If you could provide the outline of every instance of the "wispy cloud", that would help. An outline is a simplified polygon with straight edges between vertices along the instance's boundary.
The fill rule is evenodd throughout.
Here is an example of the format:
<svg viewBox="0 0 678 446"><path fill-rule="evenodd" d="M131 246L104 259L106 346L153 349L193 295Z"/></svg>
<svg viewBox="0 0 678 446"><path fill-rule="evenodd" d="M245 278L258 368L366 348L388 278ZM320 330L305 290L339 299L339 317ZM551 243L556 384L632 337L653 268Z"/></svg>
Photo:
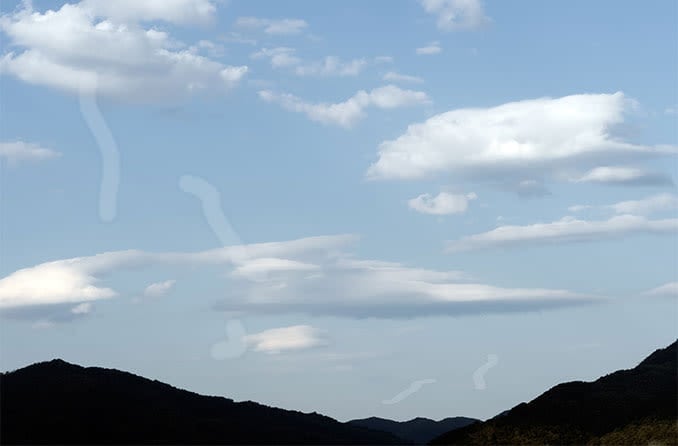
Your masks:
<svg viewBox="0 0 678 446"><path fill-rule="evenodd" d="M424 82L423 78L415 76L402 74L395 72L391 71L384 74L383 80L391 82L399 82L418 83L422 83Z"/></svg>
<svg viewBox="0 0 678 446"><path fill-rule="evenodd" d="M445 31L455 31L476 29L490 22L490 19L485 14L481 0L420 0L420 2L427 13L435 15L437 19L436 23L438 28Z"/></svg>
<svg viewBox="0 0 678 446"><path fill-rule="evenodd" d="M465 194L454 194L442 192L435 196L428 194L422 194L412 199L408 200L408 206L417 212L436 215L461 214L467 211L469 201L475 200L478 196L474 193Z"/></svg>
<svg viewBox="0 0 678 446"><path fill-rule="evenodd" d="M631 215L619 215L603 221L589 221L566 217L560 220L548 223L538 223L522 226L501 226L490 231L464 237L455 241L448 242L447 246L448 250L453 252L521 245L578 242L612 239L634 234L674 234L678 232L678 218L655 220L649 220L644 217Z"/></svg>
<svg viewBox="0 0 678 446"><path fill-rule="evenodd" d="M343 102L335 103L313 103L307 102L296 96L285 93L278 93L268 90L259 91L259 97L266 102L277 103L287 110L305 114L309 119L326 124L331 124L349 128L365 115L365 110L370 107L374 107L382 109L389 109L426 104L430 102L426 93L419 91L405 90L393 85L389 85L373 89L369 92L362 90Z"/></svg>
<svg viewBox="0 0 678 446"><path fill-rule="evenodd" d="M0 159L4 159L11 165L16 165L23 162L37 162L56 158L61 156L62 154L51 149L43 147L37 144L21 141L14 141L12 142L0 142Z"/></svg>
<svg viewBox="0 0 678 446"><path fill-rule="evenodd" d="M151 284L146 287L144 291L144 296L149 297L159 297L163 296L169 292L175 285L176 280L168 280Z"/></svg>
<svg viewBox="0 0 678 446"><path fill-rule="evenodd" d="M654 172L639 168L626 166L601 166L593 169L582 176L573 179L574 182L585 183L593 183L617 185L644 186L653 186L670 185L674 183L669 175L659 172Z"/></svg>
<svg viewBox="0 0 678 446"><path fill-rule="evenodd" d="M438 41L434 41L425 46L416 48L415 52L419 55L432 55L440 53L442 51L442 47L441 47L439 42Z"/></svg>
<svg viewBox="0 0 678 446"><path fill-rule="evenodd" d="M324 331L308 325L297 325L287 327L277 328L266 330L259 333L252 334L245 337L245 342L255 351L271 354L278 354L282 352L303 350L324 345L327 343Z"/></svg>
<svg viewBox="0 0 678 446"><path fill-rule="evenodd" d="M252 17L239 17L235 22L236 27L255 29L261 30L267 34L274 35L281 35L298 34L305 30L308 26L307 22L301 19L284 18L280 19L275 19Z"/></svg>

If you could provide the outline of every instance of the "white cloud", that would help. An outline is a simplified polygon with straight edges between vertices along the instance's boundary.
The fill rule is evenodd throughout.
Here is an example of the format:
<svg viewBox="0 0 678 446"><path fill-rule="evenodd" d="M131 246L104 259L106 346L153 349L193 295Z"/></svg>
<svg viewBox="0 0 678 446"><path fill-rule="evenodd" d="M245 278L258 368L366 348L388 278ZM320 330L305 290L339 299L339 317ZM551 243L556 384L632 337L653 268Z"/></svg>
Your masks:
<svg viewBox="0 0 678 446"><path fill-rule="evenodd" d="M256 351L271 354L277 354L286 351L301 350L315 347L325 345L324 332L318 329L308 325L298 325L294 326L271 329L258 333L245 336L245 342Z"/></svg>
<svg viewBox="0 0 678 446"><path fill-rule="evenodd" d="M160 282L153 283L146 287L144 291L144 296L149 297L160 297L166 295L174 286L177 280L168 280Z"/></svg>
<svg viewBox="0 0 678 446"><path fill-rule="evenodd" d="M251 54L252 59L258 59L267 58L273 68L287 68L294 67L293 71L296 75L303 76L355 76L359 74L367 64L366 59L355 59L348 61L343 61L337 57L332 56L328 56L320 61L305 63L300 58L296 56L296 49L287 47L277 47L273 48L263 48Z"/></svg>
<svg viewBox="0 0 678 446"><path fill-rule="evenodd" d="M391 82L403 82L418 83L422 83L425 81L420 77L402 74L396 72L390 71L383 75L383 80Z"/></svg>
<svg viewBox="0 0 678 446"><path fill-rule="evenodd" d="M290 241L231 246L193 253L150 253L136 250L112 252L45 263L20 270L0 279L0 308L8 309L43 305L86 302L116 296L115 290L97 285L104 275L109 282L115 279L115 272L126 269L141 272L146 268L192 266L185 271L204 271L203 266L218 265L220 271L226 268L232 272L214 278L223 283L224 298L216 304L215 309L260 314L289 313L321 314L348 317L406 318L425 315L518 311L549 308L590 302L592 298L563 290L531 288L505 288L469 282L463 273L456 271L437 271L405 266L399 263L356 259L345 247L356 240L353 235L312 237Z"/></svg>
<svg viewBox="0 0 678 446"><path fill-rule="evenodd" d="M269 58L272 68L283 68L298 65L302 60L294 55L296 49L287 47L276 47L274 48L263 48L253 53L249 56L254 59Z"/></svg>
<svg viewBox="0 0 678 446"><path fill-rule="evenodd" d="M213 21L216 10L214 3L209 0L117 0L113 1L107 0L85 0L81 2L83 8L97 16L110 18L114 20L123 22L128 21L163 21L176 24L205 24Z"/></svg>
<svg viewBox="0 0 678 446"><path fill-rule="evenodd" d="M619 215L603 221L588 221L567 217L557 221L548 223L539 223L522 226L501 226L490 231L465 237L448 243L448 251L462 251L527 244L541 244L589 241L619 238L626 235L637 234L675 234L678 230L678 218L657 220L649 220L641 216L627 215Z"/></svg>
<svg viewBox="0 0 678 446"><path fill-rule="evenodd" d="M275 93L269 90L263 90L259 92L260 98L265 101L280 104L284 109L294 112L306 114L309 119L323 123L336 125L349 128L365 115L365 109L369 107L388 109L411 106L429 103L429 99L425 92L401 89L393 85L388 85L374 89L369 92L362 90L344 102L336 103L309 103L291 94Z"/></svg>
<svg viewBox="0 0 678 446"><path fill-rule="evenodd" d="M134 22L121 22L105 17L101 19L85 3L65 4L57 11L35 12L29 9L22 9L0 17L0 29L7 37L7 47L20 48L19 52L12 51L4 54L0 60L0 74L9 74L27 83L45 86L74 93L97 94L137 102L163 101L190 96L201 92L226 91L238 84L247 72L247 66L227 66L198 54L196 47L188 47L172 38L168 33L154 28L145 28ZM127 19L150 17L165 20L171 19L181 8L174 6L206 4L210 2L176 2L161 14L157 3L144 2L133 8L122 7L115 2L94 2L90 4L121 14L127 10Z"/></svg>
<svg viewBox="0 0 678 446"><path fill-rule="evenodd" d="M432 55L440 53L442 49L438 41L434 41L423 47L416 48L415 52L419 55Z"/></svg>
<svg viewBox="0 0 678 446"><path fill-rule="evenodd" d="M382 64L384 64L393 63L394 59L392 56L378 56L374 58L375 63Z"/></svg>
<svg viewBox="0 0 678 446"><path fill-rule="evenodd" d="M454 194L442 192L434 197L429 194L423 194L408 201L408 206L418 212L423 213L436 215L459 214L465 213L468 207L469 201L477 199L476 193L470 193L465 195L461 194Z"/></svg>
<svg viewBox="0 0 678 446"><path fill-rule="evenodd" d="M674 211L678 210L678 196L667 193L658 194L637 200L628 200L609 205L600 206L586 205L575 205L568 208L569 212L580 212L595 209L600 209L610 211L619 214L648 215L668 211Z"/></svg>
<svg viewBox="0 0 678 446"><path fill-rule="evenodd" d="M423 7L426 12L437 16L437 25L439 29L447 31L466 30L475 29L491 21L485 14L481 0L420 0Z"/></svg>
<svg viewBox="0 0 678 446"><path fill-rule="evenodd" d="M304 20L298 19L291 19L287 18L283 19L271 19L252 17L239 17L236 21L236 26L242 28L259 29L268 34L274 35L297 34L306 29L308 25Z"/></svg>
<svg viewBox="0 0 678 446"><path fill-rule="evenodd" d="M84 302L77 305L70 310L72 314L80 315L82 314L86 314L90 313L92 308L92 304L89 302Z"/></svg>
<svg viewBox="0 0 678 446"><path fill-rule="evenodd" d="M650 296L669 296L678 297L678 282L670 282L655 288L647 291L643 294Z"/></svg>
<svg viewBox="0 0 678 446"><path fill-rule="evenodd" d="M601 166L591 170L584 175L573 180L575 182L626 185L648 185L652 186L659 185L667 185L672 184L671 178L664 173L649 171L640 168L621 166Z"/></svg>
<svg viewBox="0 0 678 446"><path fill-rule="evenodd" d="M22 162L34 162L52 159L61 156L60 153L50 149L42 147L38 144L21 141L15 141L13 142L0 142L0 159L4 159L11 165L15 165Z"/></svg>
<svg viewBox="0 0 678 446"><path fill-rule="evenodd" d="M678 113L678 107L672 106L671 107L667 107L664 111L665 114L668 115L676 115L674 114Z"/></svg>
<svg viewBox="0 0 678 446"><path fill-rule="evenodd" d="M623 122L625 109L630 103L621 92L613 94L588 94L568 96L555 99L545 98L512 102L489 108L468 108L454 110L434 116L422 123L410 125L405 133L394 140L381 142L377 160L368 170L368 177L375 179L417 179L442 174L454 174L467 177L483 177L495 180L500 173L506 176L523 176L530 170L541 175L552 174L574 163L633 155L654 156L677 152L675 147L638 145L626 142L612 135L611 129Z"/></svg>
<svg viewBox="0 0 678 446"><path fill-rule="evenodd" d="M666 193L664 193L637 200L632 200L620 202L609 206L614 212L621 214L635 214L646 215L658 212L667 211L674 211L678 209L678 197L674 195Z"/></svg>
<svg viewBox="0 0 678 446"><path fill-rule="evenodd" d="M366 66L368 62L364 59L355 59L348 61L343 61L339 58L334 56L327 56L321 61L299 66L296 68L295 73L300 76L357 76Z"/></svg>

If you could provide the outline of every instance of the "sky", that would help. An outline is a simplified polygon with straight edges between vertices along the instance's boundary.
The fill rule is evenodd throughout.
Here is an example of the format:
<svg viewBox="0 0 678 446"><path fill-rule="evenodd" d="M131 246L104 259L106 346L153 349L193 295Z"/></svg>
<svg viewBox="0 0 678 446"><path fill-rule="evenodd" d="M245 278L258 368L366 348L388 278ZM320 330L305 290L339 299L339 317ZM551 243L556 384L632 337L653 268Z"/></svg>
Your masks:
<svg viewBox="0 0 678 446"><path fill-rule="evenodd" d="M453 0L344 1L84 0L76 3L3 1L0 8L0 369L6 371L58 357L77 364L121 369L193 391L332 416L340 420L376 416L400 420L457 416L489 418L566 380L593 380L616 369L629 368L678 337L678 192L674 183L678 173L678 6L674 1L520 2Z"/></svg>

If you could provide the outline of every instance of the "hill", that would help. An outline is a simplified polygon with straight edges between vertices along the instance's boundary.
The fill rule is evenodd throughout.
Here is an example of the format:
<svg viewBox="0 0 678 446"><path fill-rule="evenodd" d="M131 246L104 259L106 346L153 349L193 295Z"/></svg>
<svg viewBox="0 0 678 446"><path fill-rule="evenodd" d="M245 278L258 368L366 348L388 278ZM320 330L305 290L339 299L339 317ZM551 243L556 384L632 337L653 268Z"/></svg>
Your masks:
<svg viewBox="0 0 678 446"><path fill-rule="evenodd" d="M432 444L460 444L469 445L502 444L632 444L678 444L678 353L676 341L669 346L653 353L633 369L618 371L602 377L593 382L570 382L558 385L528 403L522 403L508 411L485 422L475 424L444 434L433 440Z"/></svg>
<svg viewBox="0 0 678 446"><path fill-rule="evenodd" d="M175 388L169 385L117 370L92 367L86 368L59 360L52 360L0 375L0 444L40 444L51 443L74 444L293 444L392 444L403 442L392 435L338 422L332 418L314 413L309 414L269 407L252 402L237 402L223 397L205 396Z"/></svg>
<svg viewBox="0 0 678 446"><path fill-rule="evenodd" d="M353 425L390 433L402 439L407 442L415 444L426 444L433 439L446 432L463 427L479 421L475 419L463 417L451 417L436 421L430 419L419 417L405 422L401 422L375 417L353 420L346 423Z"/></svg>

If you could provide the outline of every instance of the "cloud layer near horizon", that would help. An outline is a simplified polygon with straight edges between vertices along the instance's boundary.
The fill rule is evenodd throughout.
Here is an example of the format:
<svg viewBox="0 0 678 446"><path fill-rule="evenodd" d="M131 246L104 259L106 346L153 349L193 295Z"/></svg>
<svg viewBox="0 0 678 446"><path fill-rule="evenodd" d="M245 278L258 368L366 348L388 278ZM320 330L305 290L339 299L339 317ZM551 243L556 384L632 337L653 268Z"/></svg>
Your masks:
<svg viewBox="0 0 678 446"><path fill-rule="evenodd" d="M103 253L98 255L53 261L22 269L0 279L0 308L7 309L31 306L83 303L118 296L111 285L98 285L104 275L109 283L114 272L132 268L190 265L194 267L213 265L222 266L228 270L224 286L224 297L216 302L216 309L266 314L292 312L341 316L395 318L439 314L460 314L541 309L590 302L592 298L564 290L525 288L505 288L470 282L459 271L439 271L408 267L397 263L356 259L346 249L357 237L348 235L303 238L292 241L233 246L192 253L152 253L134 250Z"/></svg>

